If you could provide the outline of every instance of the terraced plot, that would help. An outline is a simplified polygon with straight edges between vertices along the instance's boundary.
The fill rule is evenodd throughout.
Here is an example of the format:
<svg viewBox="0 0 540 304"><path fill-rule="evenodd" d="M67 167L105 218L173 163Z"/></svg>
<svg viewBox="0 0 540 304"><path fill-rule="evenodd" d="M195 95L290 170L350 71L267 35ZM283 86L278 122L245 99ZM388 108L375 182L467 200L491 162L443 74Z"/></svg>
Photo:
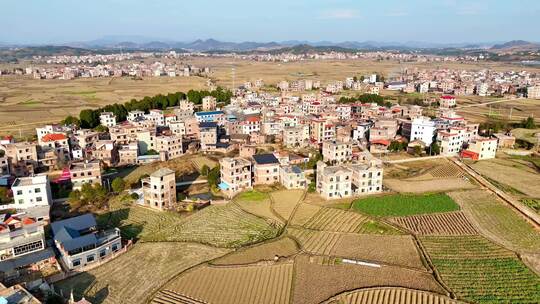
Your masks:
<svg viewBox="0 0 540 304"><path fill-rule="evenodd" d="M253 201L242 199L235 199L235 202L245 211L254 215L267 219L269 223L277 228L281 227L285 223L283 223L281 218L279 217L272 211L271 202L269 198L265 198L261 200L253 200Z"/></svg>
<svg viewBox="0 0 540 304"><path fill-rule="evenodd" d="M280 191L275 191L270 194L272 199L274 209L280 216L286 220L289 220L291 216L293 211L302 198L304 194L304 190L282 190Z"/></svg>
<svg viewBox="0 0 540 304"><path fill-rule="evenodd" d="M302 226L306 224L314 215L322 209L322 207L316 206L309 204L304 203L300 203L294 214L291 219L290 222L291 225Z"/></svg>
<svg viewBox="0 0 540 304"><path fill-rule="evenodd" d="M473 235L478 234L476 230L466 217L463 212L459 211L455 212L450 212L434 214L399 217L390 218L391 221L403 227L416 234L423 235Z"/></svg>
<svg viewBox="0 0 540 304"><path fill-rule="evenodd" d="M353 212L349 212L337 209L329 208L322 208L303 226L306 228L316 230L320 230L340 232L348 232L363 233L367 229L366 226L371 220L367 217Z"/></svg>
<svg viewBox="0 0 540 304"><path fill-rule="evenodd" d="M443 193L429 193L427 194L414 195L408 194L409 195L400 194L392 195L376 196L358 199L353 202L352 209L362 213L377 216L405 216L421 214L425 214L455 211L459 210L459 205L454 202L449 196Z"/></svg>
<svg viewBox="0 0 540 304"><path fill-rule="evenodd" d="M415 243L411 236L401 235L372 235L318 231L289 228L288 233L299 241L304 251L316 255L324 255L394 265L396 265L424 270L425 268Z"/></svg>
<svg viewBox="0 0 540 304"><path fill-rule="evenodd" d="M495 195L483 190L452 192L448 194L460 204L463 210L477 225L480 231L508 247L521 251L535 253L540 252L540 233L529 223L513 210L498 199Z"/></svg>
<svg viewBox="0 0 540 304"><path fill-rule="evenodd" d="M320 303L337 294L355 289L382 286L393 286L402 287L438 293L445 293L444 289L438 284L430 273L426 272L391 266L372 267L368 266L347 264L345 263L328 265L323 258L300 255L295 258L295 276L292 303L299 304L307 304Z"/></svg>
<svg viewBox="0 0 540 304"><path fill-rule="evenodd" d="M323 303L324 304L456 304L463 303L442 295L410 289L402 288L387 287L385 288L376 288L362 289L342 294L334 297Z"/></svg>
<svg viewBox="0 0 540 304"><path fill-rule="evenodd" d="M147 297L174 276L188 268L210 259L226 254L228 250L215 248L193 243L169 243L138 243L126 253L94 269L54 284L56 288L62 290L64 295L68 295L72 290L78 299L83 296L95 303L127 304L136 303L144 303Z"/></svg>
<svg viewBox="0 0 540 304"><path fill-rule="evenodd" d="M429 173L432 177L437 178L443 178L458 177L460 178L464 176L464 175L463 171L458 168L455 164L451 163L449 163L441 165L429 170Z"/></svg>
<svg viewBox="0 0 540 304"><path fill-rule="evenodd" d="M213 265L230 265L256 263L262 261L272 261L276 256L280 257L288 257L297 253L299 249L295 241L288 237L284 237L263 244L257 245L247 248L243 248L237 251L212 262Z"/></svg>
<svg viewBox="0 0 540 304"><path fill-rule="evenodd" d="M228 267L221 267L205 266L189 271L166 285L162 290L169 290L190 298L197 299L204 302L226 304L249 303L288 304L290 301L293 276L293 263L290 262L272 265Z"/></svg>
<svg viewBox="0 0 540 304"><path fill-rule="evenodd" d="M463 236L461 237L423 237L422 242L425 246L435 267L440 274L443 280L456 294L459 298L476 303L540 303L540 278L522 263L513 253L478 236Z"/></svg>

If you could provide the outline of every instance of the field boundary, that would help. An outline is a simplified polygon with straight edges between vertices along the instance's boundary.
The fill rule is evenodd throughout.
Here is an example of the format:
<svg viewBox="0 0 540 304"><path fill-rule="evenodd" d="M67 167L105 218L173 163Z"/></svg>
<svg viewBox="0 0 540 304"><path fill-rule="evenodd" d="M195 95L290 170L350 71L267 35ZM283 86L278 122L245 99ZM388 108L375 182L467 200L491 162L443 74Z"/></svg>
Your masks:
<svg viewBox="0 0 540 304"><path fill-rule="evenodd" d="M342 292L334 295L330 297L326 300L320 303L323 304L331 304L335 302L330 302L333 298L349 294L355 292L360 292L373 290L392 289L398 289L406 291L408 290L417 292L421 293L430 294L443 297L447 297L452 301L459 303L468 303L464 301L452 298L448 295L445 295L429 291L417 289L409 288L398 286L382 286L378 287L370 287L354 289Z"/></svg>

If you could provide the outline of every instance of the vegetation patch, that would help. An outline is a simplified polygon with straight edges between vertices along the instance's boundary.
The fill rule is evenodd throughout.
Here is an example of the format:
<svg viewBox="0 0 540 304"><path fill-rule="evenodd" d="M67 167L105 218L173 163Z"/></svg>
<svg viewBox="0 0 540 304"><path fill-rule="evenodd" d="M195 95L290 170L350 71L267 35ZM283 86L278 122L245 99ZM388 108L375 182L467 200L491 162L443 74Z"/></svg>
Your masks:
<svg viewBox="0 0 540 304"><path fill-rule="evenodd" d="M236 202L237 201L254 202L262 201L265 200L269 198L269 196L267 193L259 192L255 190L250 190L252 191L246 191L239 194L235 197Z"/></svg>
<svg viewBox="0 0 540 304"><path fill-rule="evenodd" d="M437 193L435 194L413 195L406 195L402 194L363 198L355 201L353 203L352 209L359 212L376 216L405 216L419 214L427 214L431 213L455 211L459 210L459 206L447 195L442 193Z"/></svg>
<svg viewBox="0 0 540 304"><path fill-rule="evenodd" d="M464 213L460 211L450 212L432 214L416 215L401 217L394 217L389 220L416 234L423 235L473 235L478 234L476 230L466 217Z"/></svg>
<svg viewBox="0 0 540 304"><path fill-rule="evenodd" d="M540 278L528 268L511 252L480 237L423 237L422 241L433 263L445 282L456 294L459 298L476 303L540 303Z"/></svg>

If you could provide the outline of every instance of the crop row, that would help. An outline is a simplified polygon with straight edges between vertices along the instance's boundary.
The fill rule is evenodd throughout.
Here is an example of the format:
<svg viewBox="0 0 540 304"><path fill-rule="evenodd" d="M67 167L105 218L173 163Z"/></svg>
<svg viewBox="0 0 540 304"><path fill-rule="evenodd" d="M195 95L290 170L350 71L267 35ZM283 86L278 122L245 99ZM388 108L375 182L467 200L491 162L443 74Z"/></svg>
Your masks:
<svg viewBox="0 0 540 304"><path fill-rule="evenodd" d="M419 235L472 235L477 234L476 230L466 217L460 210L456 212L449 212L436 214L420 215L401 217L395 217L390 220Z"/></svg>

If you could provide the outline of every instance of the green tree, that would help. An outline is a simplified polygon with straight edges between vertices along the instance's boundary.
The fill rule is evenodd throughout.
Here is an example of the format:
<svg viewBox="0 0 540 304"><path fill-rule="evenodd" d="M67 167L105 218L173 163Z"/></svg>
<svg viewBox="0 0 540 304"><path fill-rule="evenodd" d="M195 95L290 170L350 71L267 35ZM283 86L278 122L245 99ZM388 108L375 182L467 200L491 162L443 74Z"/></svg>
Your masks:
<svg viewBox="0 0 540 304"><path fill-rule="evenodd" d="M71 115L70 115L66 117L62 122L63 125L72 126L72 125L75 126L79 127L80 125L80 120L77 118Z"/></svg>
<svg viewBox="0 0 540 304"><path fill-rule="evenodd" d="M211 186L217 186L219 182L220 174L220 169L219 165L210 170L207 176L208 182Z"/></svg>
<svg viewBox="0 0 540 304"><path fill-rule="evenodd" d="M147 155L156 155L160 154L156 151L157 150L151 149L147 151L146 154Z"/></svg>
<svg viewBox="0 0 540 304"><path fill-rule="evenodd" d="M413 151L414 155L419 156L422 154L422 150L421 146L417 145L415 147L414 145Z"/></svg>
<svg viewBox="0 0 540 304"><path fill-rule="evenodd" d="M118 193L122 192L125 188L125 182L122 178L118 177L117 177L112 181L111 185L113 192Z"/></svg>
<svg viewBox="0 0 540 304"><path fill-rule="evenodd" d="M201 175L206 176L207 176L210 170L210 169L206 164L202 166L201 171Z"/></svg>
<svg viewBox="0 0 540 304"><path fill-rule="evenodd" d="M99 118L96 111L91 110L89 109L85 109L80 112L79 116L80 122L80 126L83 128L92 128L96 127L99 123Z"/></svg>
<svg viewBox="0 0 540 304"><path fill-rule="evenodd" d="M440 147L437 142L433 141L430 147L431 153L432 155L436 155L440 154Z"/></svg>
<svg viewBox="0 0 540 304"><path fill-rule="evenodd" d="M103 133L108 132L108 128L105 126L100 124L100 125L97 126L93 129L97 132Z"/></svg>
<svg viewBox="0 0 540 304"><path fill-rule="evenodd" d="M536 125L533 117L531 116L524 120L523 120L521 124L523 128L530 129L535 129L536 127Z"/></svg>

